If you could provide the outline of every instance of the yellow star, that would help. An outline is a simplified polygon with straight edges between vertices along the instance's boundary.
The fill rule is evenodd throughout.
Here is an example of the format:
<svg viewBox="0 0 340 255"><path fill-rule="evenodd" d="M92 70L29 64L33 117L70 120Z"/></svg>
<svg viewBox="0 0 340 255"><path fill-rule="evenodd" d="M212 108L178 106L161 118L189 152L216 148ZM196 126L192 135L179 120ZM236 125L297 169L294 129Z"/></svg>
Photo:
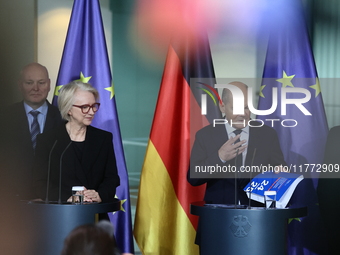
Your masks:
<svg viewBox="0 0 340 255"><path fill-rule="evenodd" d="M82 72L80 72L80 79L79 79L75 81L80 81L86 83L92 78L92 76L86 77L85 78ZM54 94L55 96L59 96L59 92L63 85L59 85L61 86L56 86L55 89Z"/></svg>
<svg viewBox="0 0 340 255"><path fill-rule="evenodd" d="M120 210L124 212L125 212L125 210L123 206L123 205L127 200L128 199L124 199L122 200L121 201L121 205Z"/></svg>
<svg viewBox="0 0 340 255"><path fill-rule="evenodd" d="M125 208L124 210L123 204L127 201L127 199L123 199L119 201L121 201L120 207L120 211L121 211L125 212ZM115 198L118 199L117 195L115 195ZM116 212L112 212L113 216Z"/></svg>
<svg viewBox="0 0 340 255"><path fill-rule="evenodd" d="M79 79L75 81L80 81L84 83L88 83L88 82L92 77L93 76L85 77L84 76L82 72L80 72L80 79Z"/></svg>
<svg viewBox="0 0 340 255"><path fill-rule="evenodd" d="M286 71L283 71L283 77L281 79L277 79L276 81L281 82L284 88L288 86L293 87L294 87L294 86L291 81L294 77L296 75L286 76L288 75L284 72Z"/></svg>
<svg viewBox="0 0 340 255"><path fill-rule="evenodd" d="M299 218L289 218L288 220L288 224L289 224L294 220L301 222L301 219Z"/></svg>
<svg viewBox="0 0 340 255"><path fill-rule="evenodd" d="M111 87L108 87L104 89L108 91L111 92L110 97L110 99L112 99L114 95L114 84L112 83Z"/></svg>
<svg viewBox="0 0 340 255"><path fill-rule="evenodd" d="M310 86L309 87L313 89L315 89L315 97L316 97L321 93L321 89L319 81L319 80L316 76L316 83L314 85Z"/></svg>
<svg viewBox="0 0 340 255"><path fill-rule="evenodd" d="M63 85L59 85L61 86L56 86L55 89L54 94L55 96L59 96L59 92Z"/></svg>
<svg viewBox="0 0 340 255"><path fill-rule="evenodd" d="M264 94L262 92L266 85L263 85L260 87L259 96L265 98Z"/></svg>

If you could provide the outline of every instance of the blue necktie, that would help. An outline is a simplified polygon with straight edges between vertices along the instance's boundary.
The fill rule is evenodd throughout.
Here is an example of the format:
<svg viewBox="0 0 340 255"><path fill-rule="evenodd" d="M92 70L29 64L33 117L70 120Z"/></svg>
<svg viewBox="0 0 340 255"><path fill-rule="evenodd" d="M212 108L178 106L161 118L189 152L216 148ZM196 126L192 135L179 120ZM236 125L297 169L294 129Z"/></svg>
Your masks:
<svg viewBox="0 0 340 255"><path fill-rule="evenodd" d="M37 136L40 132L40 128L37 117L40 112L38 111L33 110L29 112L33 117L33 121L31 125L31 137L33 148L34 150L36 146L36 138Z"/></svg>

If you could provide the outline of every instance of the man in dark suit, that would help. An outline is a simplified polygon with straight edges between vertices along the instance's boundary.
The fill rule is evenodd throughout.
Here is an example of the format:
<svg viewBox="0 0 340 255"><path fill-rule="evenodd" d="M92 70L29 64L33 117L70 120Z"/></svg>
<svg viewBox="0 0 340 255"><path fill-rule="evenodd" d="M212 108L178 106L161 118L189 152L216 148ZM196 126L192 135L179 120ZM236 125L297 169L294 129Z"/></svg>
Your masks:
<svg viewBox="0 0 340 255"><path fill-rule="evenodd" d="M30 199L31 195L32 167L34 159L35 139L37 135L62 123L59 111L56 107L51 105L46 99L50 90L50 81L47 68L37 63L30 63L21 70L19 81L19 88L24 100L14 104L3 110L1 116L2 120L1 131L1 171L4 176L0 180L8 187L11 198L13 196L20 200Z"/></svg>
<svg viewBox="0 0 340 255"><path fill-rule="evenodd" d="M188 182L194 186L207 184L204 200L208 203L233 204L236 202L238 204L248 205L249 201L246 194L243 189L252 177L253 177L261 172L255 172L243 171L245 166L263 166L280 171L280 166L286 164L282 153L277 135L274 129L261 123L250 120L250 111L248 107L247 90L247 85L240 82L233 82L229 84L236 86L243 92L244 98L244 114L233 115L233 98L230 90L224 89L222 95L223 104L220 104L220 110L225 116L226 121L222 124L209 125L198 131L196 137L191 154L190 167L190 173L188 173ZM210 167L218 167L226 169L237 169L236 173L232 171L226 171L217 177L213 174L199 173L193 179L193 173ZM252 200L253 207L261 205ZM235 194L235 185L236 187L236 197ZM237 183L235 184L235 177Z"/></svg>
<svg viewBox="0 0 340 255"><path fill-rule="evenodd" d="M339 151L340 137L340 126L336 126L331 128L328 135L324 156L324 166L327 166L320 175L317 190L318 194L320 211L325 229L325 237L328 243L329 255L339 254L339 248L340 239L339 235L340 223L339 217L340 207L340 155Z"/></svg>

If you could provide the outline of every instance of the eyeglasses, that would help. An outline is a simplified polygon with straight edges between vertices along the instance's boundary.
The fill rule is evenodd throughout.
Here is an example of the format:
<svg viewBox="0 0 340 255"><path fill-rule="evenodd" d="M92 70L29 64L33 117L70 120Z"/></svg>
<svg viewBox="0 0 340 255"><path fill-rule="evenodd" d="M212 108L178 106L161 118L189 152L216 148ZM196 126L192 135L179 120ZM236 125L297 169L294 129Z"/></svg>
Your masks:
<svg viewBox="0 0 340 255"><path fill-rule="evenodd" d="M87 104L81 105L72 105L72 106L80 108L83 114L85 114L89 113L89 112L91 108L94 113L98 111L100 106L100 103L95 103L91 105Z"/></svg>

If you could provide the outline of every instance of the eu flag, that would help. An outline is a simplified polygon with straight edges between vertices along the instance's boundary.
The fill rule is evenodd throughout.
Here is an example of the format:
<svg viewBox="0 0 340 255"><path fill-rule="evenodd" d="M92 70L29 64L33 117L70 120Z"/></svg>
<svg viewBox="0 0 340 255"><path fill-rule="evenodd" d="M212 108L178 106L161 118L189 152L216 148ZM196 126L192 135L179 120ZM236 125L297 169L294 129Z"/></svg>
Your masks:
<svg viewBox="0 0 340 255"><path fill-rule="evenodd" d="M122 206L121 210L113 214L109 214L111 221L115 228L115 236L120 250L124 253L134 253L133 244L130 202L128 178L117 113L114 90L108 56L99 2L98 0L75 0L73 7L67 35L61 62L53 102L56 106L57 100L58 92L62 86L74 80L79 80L90 83L99 91L100 97L101 109L97 113L92 125L94 126L113 133L113 141L119 176L120 176L120 185L117 189L116 194L117 198L122 201Z"/></svg>
<svg viewBox="0 0 340 255"><path fill-rule="evenodd" d="M288 240L289 245L288 254L324 254L325 248L321 239L321 222L315 189L317 181L316 168L312 169L317 164L322 164L324 149L328 131L328 127L324 109L321 90L317 74L305 19L300 0L279 0L272 4L268 17L271 24L269 38L259 102L259 110L269 110L273 104L276 92L271 89L277 88L277 109L269 115L257 116L257 119L262 119L265 123L273 126L278 134L285 159L292 172L305 175L305 180L300 183L290 202L295 207L308 206L308 216L300 219L294 219L290 221L288 228L289 235Z"/></svg>

